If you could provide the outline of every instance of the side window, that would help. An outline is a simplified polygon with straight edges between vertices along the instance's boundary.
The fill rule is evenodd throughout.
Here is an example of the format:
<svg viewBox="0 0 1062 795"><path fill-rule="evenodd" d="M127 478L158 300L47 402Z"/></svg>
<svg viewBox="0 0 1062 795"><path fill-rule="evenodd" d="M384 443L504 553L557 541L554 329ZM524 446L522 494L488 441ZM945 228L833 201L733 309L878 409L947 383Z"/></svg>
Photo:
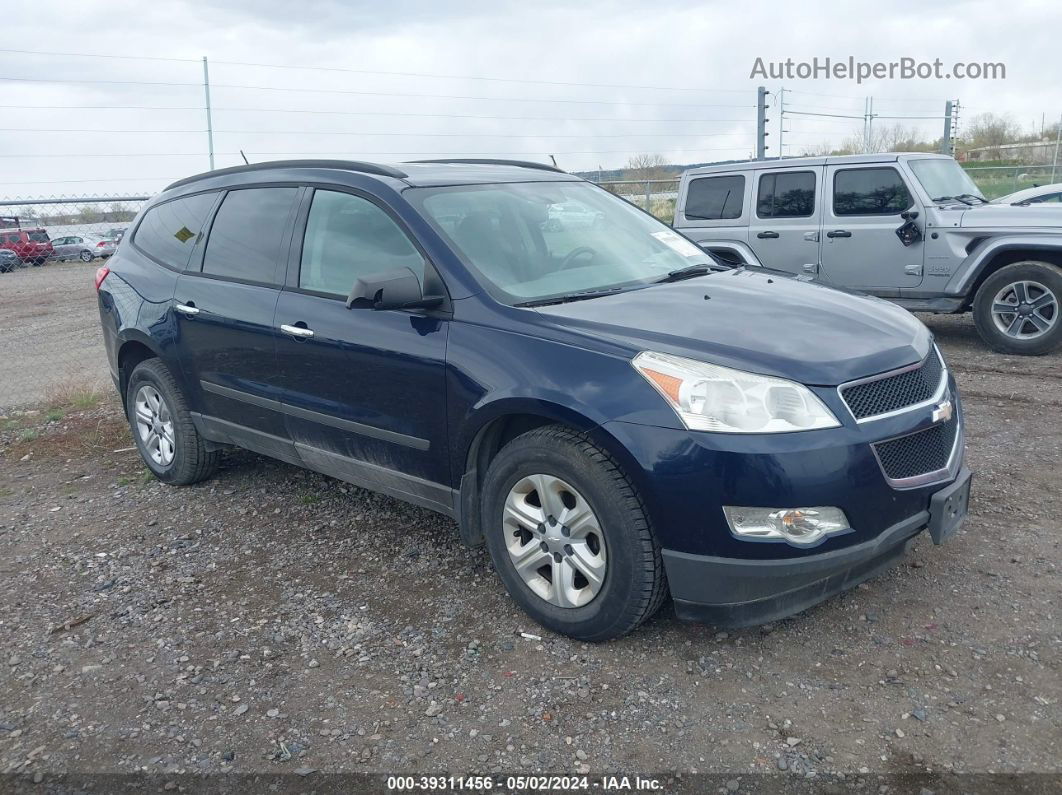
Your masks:
<svg viewBox="0 0 1062 795"><path fill-rule="evenodd" d="M892 215L902 213L911 207L913 200L903 180L894 168L867 168L863 169L849 169L837 171L834 177L833 202L833 213L837 216L868 215Z"/></svg>
<svg viewBox="0 0 1062 795"><path fill-rule="evenodd" d="M689 183L684 214L687 219L702 220L735 219L741 218L745 186L745 178L742 174L733 176L705 177L694 179Z"/></svg>
<svg viewBox="0 0 1062 795"><path fill-rule="evenodd" d="M816 173L809 171L781 172L764 174L760 177L757 201L757 217L764 218L808 217L814 214L815 201Z"/></svg>
<svg viewBox="0 0 1062 795"><path fill-rule="evenodd" d="M152 257L173 268L183 269L187 264L190 253L202 231L204 222L216 198L217 193L207 193L182 198L160 204L147 211L137 228L133 240L134 244Z"/></svg>
<svg viewBox="0 0 1062 795"><path fill-rule="evenodd" d="M205 250L202 271L206 273L227 278L274 284L283 235L297 190L292 188L253 188L232 190L227 193L214 218Z"/></svg>
<svg viewBox="0 0 1062 795"><path fill-rule="evenodd" d="M372 202L358 196L332 191L318 190L314 193L305 231L299 276L299 288L345 297L358 277L408 266L423 281L424 260L406 235L389 215Z"/></svg>

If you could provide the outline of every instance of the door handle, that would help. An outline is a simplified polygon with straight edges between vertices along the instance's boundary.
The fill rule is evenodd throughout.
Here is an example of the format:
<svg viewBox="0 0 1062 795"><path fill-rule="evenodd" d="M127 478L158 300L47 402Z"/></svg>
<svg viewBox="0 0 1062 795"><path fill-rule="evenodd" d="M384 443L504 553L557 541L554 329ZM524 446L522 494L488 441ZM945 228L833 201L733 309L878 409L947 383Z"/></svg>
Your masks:
<svg viewBox="0 0 1062 795"><path fill-rule="evenodd" d="M284 324L280 326L280 330L284 333L289 335L297 339L308 339L314 337L314 331L302 325L290 325Z"/></svg>
<svg viewBox="0 0 1062 795"><path fill-rule="evenodd" d="M177 303L175 306L176 311L187 316L196 316L201 310L194 306L194 302L188 302L187 304Z"/></svg>
<svg viewBox="0 0 1062 795"><path fill-rule="evenodd" d="M764 231L757 234L757 237L761 239L774 239L779 238L779 234L774 231Z"/></svg>
<svg viewBox="0 0 1062 795"><path fill-rule="evenodd" d="M848 238L852 237L852 232L845 230L834 230L826 233L827 238Z"/></svg>

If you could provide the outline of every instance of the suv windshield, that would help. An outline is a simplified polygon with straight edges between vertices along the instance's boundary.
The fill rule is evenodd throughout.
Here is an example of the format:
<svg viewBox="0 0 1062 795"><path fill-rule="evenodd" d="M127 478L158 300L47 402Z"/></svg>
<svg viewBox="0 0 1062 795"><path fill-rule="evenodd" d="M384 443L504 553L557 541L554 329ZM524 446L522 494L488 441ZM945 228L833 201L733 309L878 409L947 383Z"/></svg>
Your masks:
<svg viewBox="0 0 1062 795"><path fill-rule="evenodd" d="M521 303L645 285L691 265L709 266L713 261L697 246L662 223L606 191L584 182L531 182L410 189L404 195L426 215L471 268L485 280L492 293L507 303Z"/></svg>
<svg viewBox="0 0 1062 795"><path fill-rule="evenodd" d="M984 200L983 194L964 170L952 159L915 159L908 161L911 169L932 200L949 199L972 196Z"/></svg>

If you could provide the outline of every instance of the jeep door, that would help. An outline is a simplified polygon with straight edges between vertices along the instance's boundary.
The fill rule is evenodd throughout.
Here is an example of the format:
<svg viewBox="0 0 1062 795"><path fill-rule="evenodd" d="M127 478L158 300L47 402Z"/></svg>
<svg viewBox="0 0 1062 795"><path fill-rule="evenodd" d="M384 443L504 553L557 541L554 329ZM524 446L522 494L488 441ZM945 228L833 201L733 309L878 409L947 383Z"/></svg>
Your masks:
<svg viewBox="0 0 1062 795"><path fill-rule="evenodd" d="M814 273L818 271L821 220L822 166L796 168L782 168L759 171L756 175L756 183L749 234L749 244L764 266L794 273Z"/></svg>
<svg viewBox="0 0 1062 795"><path fill-rule="evenodd" d="M916 206L914 194L897 168L890 165L847 166L829 165L826 176L826 207L823 218L822 253L822 280L840 286L892 297L898 296L901 288L917 287L922 282L924 245L920 239L906 247L895 232L905 223L900 214Z"/></svg>
<svg viewBox="0 0 1062 795"><path fill-rule="evenodd" d="M432 310L378 310L346 306L346 298L358 277L409 267L423 283L438 278L402 221L375 198L349 189L308 189L300 207L286 279L276 312L278 374L290 436L306 466L359 485L392 494L445 512L453 508L447 442L445 359L449 321L447 312ZM436 294L443 288L433 284L429 291Z"/></svg>

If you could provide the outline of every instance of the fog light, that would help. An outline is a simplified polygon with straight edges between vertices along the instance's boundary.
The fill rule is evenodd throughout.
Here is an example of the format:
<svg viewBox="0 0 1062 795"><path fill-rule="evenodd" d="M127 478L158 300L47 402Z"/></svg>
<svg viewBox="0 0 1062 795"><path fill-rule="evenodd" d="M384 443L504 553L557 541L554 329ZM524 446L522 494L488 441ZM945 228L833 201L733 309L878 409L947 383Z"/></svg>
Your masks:
<svg viewBox="0 0 1062 795"><path fill-rule="evenodd" d="M724 514L733 533L748 540L783 540L793 544L806 546L817 543L826 536L851 531L846 515L841 509L833 507L816 507L783 509L771 508L723 506Z"/></svg>

